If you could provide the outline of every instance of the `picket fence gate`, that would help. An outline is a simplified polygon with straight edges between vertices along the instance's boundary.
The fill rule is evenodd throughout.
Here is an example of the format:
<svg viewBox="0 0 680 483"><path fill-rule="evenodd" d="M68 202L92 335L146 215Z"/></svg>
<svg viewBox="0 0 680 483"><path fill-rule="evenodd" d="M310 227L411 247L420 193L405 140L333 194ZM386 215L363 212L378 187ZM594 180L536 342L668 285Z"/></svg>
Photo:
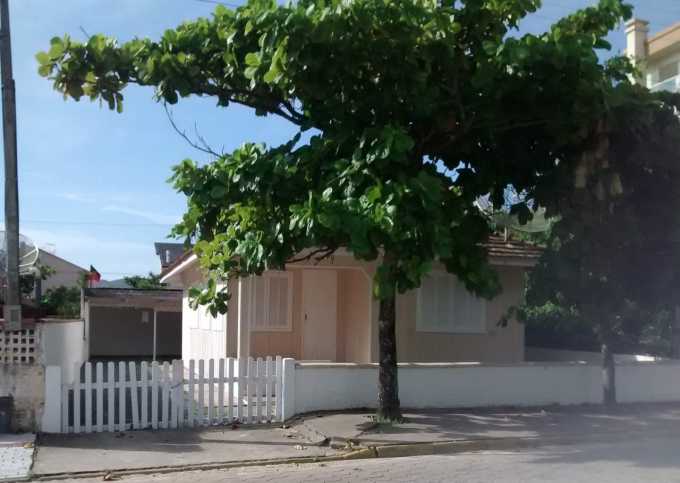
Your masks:
<svg viewBox="0 0 680 483"><path fill-rule="evenodd" d="M268 358L233 358L191 361L175 360L171 363L107 362L105 371L103 362L76 364L74 382L62 384L62 433L79 433L124 431L131 429L160 429L231 424L235 422L250 424L282 421L282 357Z"/></svg>

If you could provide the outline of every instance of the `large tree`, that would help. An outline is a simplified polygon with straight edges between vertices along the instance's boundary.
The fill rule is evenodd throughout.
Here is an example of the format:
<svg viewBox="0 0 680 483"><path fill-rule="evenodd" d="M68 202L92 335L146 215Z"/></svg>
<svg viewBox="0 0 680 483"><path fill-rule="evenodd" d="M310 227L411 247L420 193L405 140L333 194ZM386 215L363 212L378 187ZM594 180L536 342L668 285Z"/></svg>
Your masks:
<svg viewBox="0 0 680 483"><path fill-rule="evenodd" d="M488 266L483 243L490 227L473 202L486 193L498 204L508 184L539 201L559 178L572 172L575 155L606 108L606 98L613 81L625 79L626 63L600 64L596 50L609 47L604 38L632 10L620 0L603 0L558 22L542 35L518 35L519 21L540 7L540 0L352 0L302 0L282 5L273 0L253 0L234 10L219 5L211 19L197 19L165 32L160 40L136 39L123 43L98 34L81 44L67 36L53 39L49 51L38 54L39 69L65 97L98 99L121 112L125 85L154 86L158 100L172 104L192 95L213 97L221 108L234 103L252 107L258 115L276 115L313 134L302 144L299 136L276 148L248 143L230 153L215 153L216 159L203 167L187 159L175 169L174 185L188 197L188 211L174 233L197 239L195 250L210 278L205 290L194 293L196 302L224 312L229 295L220 289L220 281L284 267L290 260L321 258L344 246L358 259L379 262L373 285L379 302L379 418L399 419L395 330L395 294L418 287L434 261L439 261L476 294L490 298L500 290L496 275ZM526 218L528 210L522 202L514 210Z"/></svg>
<svg viewBox="0 0 680 483"><path fill-rule="evenodd" d="M616 403L615 369L613 351L637 345L647 329L668 323L668 316L676 312L680 293L680 244L680 150L679 95L652 95L644 88L622 84L616 88L608 114L593 134L590 149L585 151L573 178L567 180L550 203L561 215L551 231L547 248L531 277L525 312L534 317L553 315L557 320L586 329L590 326L600 344L603 358L603 401L608 404Z"/></svg>

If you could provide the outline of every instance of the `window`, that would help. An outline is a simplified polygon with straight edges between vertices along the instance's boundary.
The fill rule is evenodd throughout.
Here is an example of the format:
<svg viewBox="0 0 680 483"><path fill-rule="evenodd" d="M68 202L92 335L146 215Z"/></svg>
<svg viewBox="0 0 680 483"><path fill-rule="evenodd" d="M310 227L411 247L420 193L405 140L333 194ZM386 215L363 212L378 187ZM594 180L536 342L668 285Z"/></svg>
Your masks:
<svg viewBox="0 0 680 483"><path fill-rule="evenodd" d="M251 291L251 330L258 331L292 331L292 274L284 271L269 271L258 277L253 277L250 287Z"/></svg>
<svg viewBox="0 0 680 483"><path fill-rule="evenodd" d="M661 66L658 68L659 77L658 81L661 82L665 80L669 79L678 75L678 62L672 62Z"/></svg>
<svg viewBox="0 0 680 483"><path fill-rule="evenodd" d="M473 295L465 287L454 275L439 271L433 271L423 280L417 296L417 314L416 329L420 332L469 333L486 333L486 301Z"/></svg>

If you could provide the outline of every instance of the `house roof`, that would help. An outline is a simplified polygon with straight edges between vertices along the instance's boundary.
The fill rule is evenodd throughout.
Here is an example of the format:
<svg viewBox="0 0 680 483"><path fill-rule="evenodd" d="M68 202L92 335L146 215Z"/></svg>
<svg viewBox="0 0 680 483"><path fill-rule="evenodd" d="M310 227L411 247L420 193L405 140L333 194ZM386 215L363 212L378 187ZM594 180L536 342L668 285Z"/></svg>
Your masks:
<svg viewBox="0 0 680 483"><path fill-rule="evenodd" d="M499 265L507 265L525 267L530 267L536 264L543 251L541 247L522 241L512 240L504 236L492 235L484 245L487 249L492 264ZM168 277L175 275L194 263L198 259L192 250L187 250L172 263L163 269L160 274L161 281L166 281Z"/></svg>
<svg viewBox="0 0 680 483"><path fill-rule="evenodd" d="M651 58L658 58L674 51L680 50L680 21L674 24L649 37L647 42L648 52L648 56Z"/></svg>
<svg viewBox="0 0 680 483"><path fill-rule="evenodd" d="M520 261L527 265L534 265L543 252L542 248L523 241L511 240L503 236L492 235L484 245L487 248L489 257L497 260L502 259Z"/></svg>
<svg viewBox="0 0 680 483"><path fill-rule="evenodd" d="M46 259L52 258L60 261L73 267L75 271L82 272L88 272L88 270L84 268L49 251L39 248L38 261L42 263L47 263Z"/></svg>
<svg viewBox="0 0 680 483"><path fill-rule="evenodd" d="M162 269L163 269L172 264L175 260L183 255L187 249L186 245L183 243L155 242L154 245L156 254L159 256Z"/></svg>
<svg viewBox="0 0 680 483"><path fill-rule="evenodd" d="M174 261L162 269L160 273L161 280L172 272L190 258L194 255L194 254L192 249L188 249L174 260Z"/></svg>

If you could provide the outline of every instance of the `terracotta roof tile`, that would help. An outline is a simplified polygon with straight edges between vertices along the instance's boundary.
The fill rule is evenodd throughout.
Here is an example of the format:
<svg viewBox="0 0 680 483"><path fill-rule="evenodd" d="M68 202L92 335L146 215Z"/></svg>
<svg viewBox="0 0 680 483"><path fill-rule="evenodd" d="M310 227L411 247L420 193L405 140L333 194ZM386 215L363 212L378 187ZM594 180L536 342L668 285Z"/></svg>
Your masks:
<svg viewBox="0 0 680 483"><path fill-rule="evenodd" d="M492 235L484 245L488 250L488 255L493 258L518 258L526 260L536 261L541 256L543 249L535 245L521 241L507 239L502 236Z"/></svg>

